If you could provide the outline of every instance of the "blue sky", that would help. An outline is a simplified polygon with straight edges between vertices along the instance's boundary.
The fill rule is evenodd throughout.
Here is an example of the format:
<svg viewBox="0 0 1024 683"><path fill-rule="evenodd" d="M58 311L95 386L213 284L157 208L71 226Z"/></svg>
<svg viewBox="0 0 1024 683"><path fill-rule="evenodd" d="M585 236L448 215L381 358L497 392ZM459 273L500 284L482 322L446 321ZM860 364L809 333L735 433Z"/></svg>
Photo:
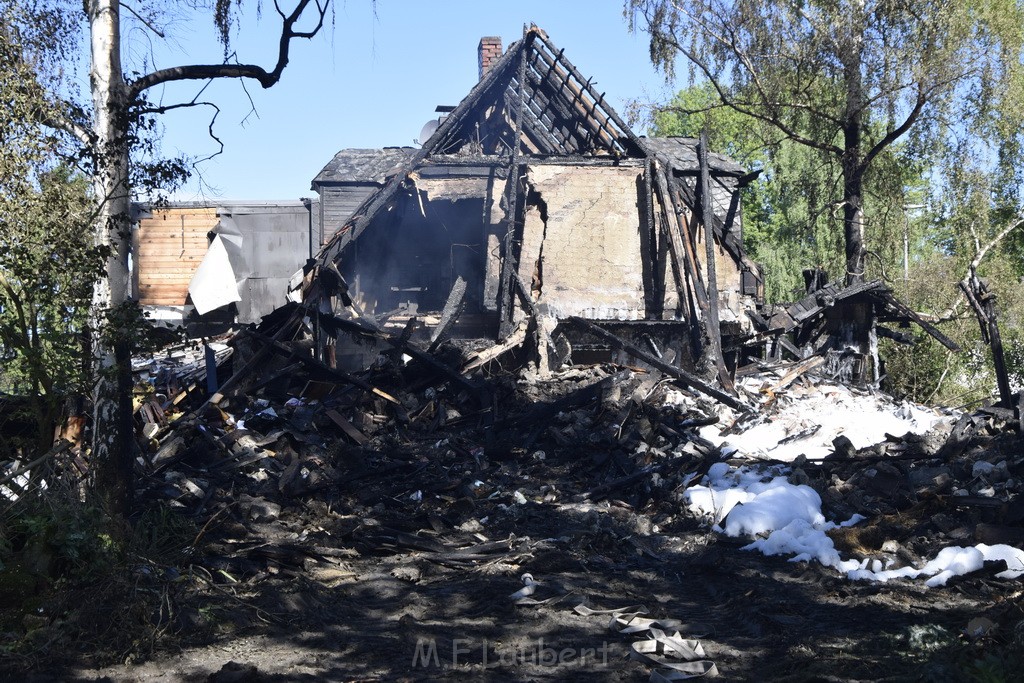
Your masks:
<svg viewBox="0 0 1024 683"><path fill-rule="evenodd" d="M250 82L245 92L238 81L213 82L199 97L221 107L214 130L225 146L224 153L201 165L202 183L194 181L173 196L178 200L211 199L253 200L290 199L313 195L308 183L340 148L412 145L437 104L456 105L477 81L477 45L482 35L500 35L505 45L521 37L524 24L537 23L623 116L627 100L665 100L672 91L648 61L647 35L630 35L619 0L521 0L514 2L455 0L377 0L375 11L369 0L336 3L333 26L313 41L296 41L281 83L266 91ZM220 61L222 54L214 36L210 16L182 16L171 28L168 44L156 46L155 66ZM184 153L199 158L218 149L207 133L211 108L172 112L162 117L164 154ZM261 20L252 12L242 17L233 45L240 61L271 66L276 53L277 25L272 3L264 1ZM194 99L202 84L173 84L150 92L150 98L167 104ZM150 54L150 39L139 29L125 31L126 59ZM257 110L251 114L250 95Z"/></svg>

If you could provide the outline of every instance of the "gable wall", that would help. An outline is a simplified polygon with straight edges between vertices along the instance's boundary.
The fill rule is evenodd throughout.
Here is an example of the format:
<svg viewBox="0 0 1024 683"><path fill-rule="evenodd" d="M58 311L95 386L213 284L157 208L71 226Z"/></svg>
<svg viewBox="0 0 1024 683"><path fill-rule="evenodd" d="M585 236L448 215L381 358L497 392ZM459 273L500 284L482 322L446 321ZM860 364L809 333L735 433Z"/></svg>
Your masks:
<svg viewBox="0 0 1024 683"><path fill-rule="evenodd" d="M347 183L341 184L318 185L316 189L320 196L320 220L322 228L322 242L325 242L333 236L355 212L362 202L381 186L374 183Z"/></svg>

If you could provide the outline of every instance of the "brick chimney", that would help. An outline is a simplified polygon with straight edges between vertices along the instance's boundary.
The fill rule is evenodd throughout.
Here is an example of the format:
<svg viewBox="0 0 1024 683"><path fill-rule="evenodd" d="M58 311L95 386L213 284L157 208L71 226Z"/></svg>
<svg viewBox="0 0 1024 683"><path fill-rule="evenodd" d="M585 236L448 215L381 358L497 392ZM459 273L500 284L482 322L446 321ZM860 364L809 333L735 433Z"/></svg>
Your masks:
<svg viewBox="0 0 1024 683"><path fill-rule="evenodd" d="M478 55L479 77L482 80L491 67L503 53L502 41L500 36L487 36L481 38L478 48Z"/></svg>

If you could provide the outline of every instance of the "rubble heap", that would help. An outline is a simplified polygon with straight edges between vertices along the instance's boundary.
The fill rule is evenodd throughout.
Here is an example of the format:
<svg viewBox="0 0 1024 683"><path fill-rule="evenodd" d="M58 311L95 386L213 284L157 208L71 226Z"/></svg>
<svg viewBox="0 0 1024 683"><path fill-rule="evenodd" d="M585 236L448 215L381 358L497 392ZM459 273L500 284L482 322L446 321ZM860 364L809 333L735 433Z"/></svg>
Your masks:
<svg viewBox="0 0 1024 683"><path fill-rule="evenodd" d="M681 378L637 359L629 365L602 363L540 373L522 348L447 341L429 352L408 333L384 337L389 349L368 370L348 374L313 359L293 312L233 338L232 374L208 400L164 405L168 421L154 433L141 460L140 500L161 499L201 527L190 562L212 585L261 591L275 582L300 577L340 590L380 573L411 585L468 575L494 578L512 594L527 569L545 586L543 607L565 600L623 612L625 596L610 603L597 584L580 585L577 572L603 574L686 566L712 572L742 555L727 536L707 536L709 523L728 531L728 517L710 518L693 505L696 493L727 471L760 466L759 482L776 477L814 494L826 519L863 521L825 531L838 554L869 569L919 568L947 546L1024 544L1024 509L1019 501L1022 464L1016 423L997 408L964 415L897 403L882 393L845 387L819 378L805 361L765 363L738 383L736 408L725 407ZM867 405L892 419L870 439L865 419L823 420L815 407L839 401ZM986 578L974 580L987 595L995 589L989 578L1012 569L1013 556L980 565ZM987 612L992 623L1015 617L1006 604ZM742 543L765 541L772 529L748 530ZM757 453L737 450L746 434L763 444Z"/></svg>

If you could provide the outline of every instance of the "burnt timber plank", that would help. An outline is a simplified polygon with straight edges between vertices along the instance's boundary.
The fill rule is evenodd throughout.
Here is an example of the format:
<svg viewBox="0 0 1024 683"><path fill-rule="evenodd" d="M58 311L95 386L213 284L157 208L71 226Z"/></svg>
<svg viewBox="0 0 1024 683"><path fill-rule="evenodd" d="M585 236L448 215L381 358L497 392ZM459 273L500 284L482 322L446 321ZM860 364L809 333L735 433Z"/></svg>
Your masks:
<svg viewBox="0 0 1024 683"><path fill-rule="evenodd" d="M961 349L956 343L940 331L933 325L922 318L914 311L901 302L894 296L890 293L878 295L884 298L885 302L893 308L917 324L930 335L951 351L957 352Z"/></svg>
<svg viewBox="0 0 1024 683"><path fill-rule="evenodd" d="M655 190L660 208L663 239L661 243L667 243L669 254L672 260L673 276L677 291L680 305L687 306L692 328L701 319L698 307L694 300L696 296L696 286L692 297L687 286L690 270L687 254L682 244L679 232L673 229L675 224L673 218L674 210L665 176L665 167L659 162L661 169L654 169ZM694 334L694 351L699 354L700 342L699 334Z"/></svg>
<svg viewBox="0 0 1024 683"><path fill-rule="evenodd" d="M678 189L679 183L670 173L666 164L666 179L670 189L670 198L673 208L679 233L689 269L689 282L693 284L693 289L705 327L709 326L709 299L701 268L695 250L695 241L689 225L689 219L692 213L686 209L686 203L676 199L680 197ZM703 342L698 329L693 326L695 355L702 353Z"/></svg>
<svg viewBox="0 0 1024 683"><path fill-rule="evenodd" d="M399 401L386 392L373 386L361 378L331 367L325 363L311 356L296 352L296 350L280 341L266 336L253 330L246 330L246 334L268 346L271 350L309 366L318 371L380 397L395 405L401 405Z"/></svg>
<svg viewBox="0 0 1024 683"><path fill-rule="evenodd" d="M732 379L726 366L722 349L720 320L719 322L717 278L714 249L715 249L714 229L710 219L714 214L711 195L707 153L707 127L702 130L698 150L698 161L700 173L701 215L705 230L705 245L708 297L708 317L707 332L721 385L729 394L735 394L735 389Z"/></svg>
<svg viewBox="0 0 1024 683"><path fill-rule="evenodd" d="M333 422L358 445L362 446L369 442L369 439L348 420L335 410L332 409L325 412L327 416Z"/></svg>
<svg viewBox="0 0 1024 683"><path fill-rule="evenodd" d="M403 341L400 335L389 335L360 322L337 317L324 313L319 313L319 319L325 328L332 329L336 332L342 330L363 335L367 337L381 340L394 348L405 352L412 357L437 372L446 376L475 396L480 396L481 386L477 383L465 377L457 370L438 360L409 341Z"/></svg>
<svg viewBox="0 0 1024 683"><path fill-rule="evenodd" d="M509 164L510 170L506 185L507 227L504 239L504 250L499 291L500 300L499 307L499 334L504 337L512 333L514 326L514 296L512 276L518 269L518 263L513 246L515 235L519 204L519 188L520 140L522 135L523 113L526 108L525 91L526 49L519 53L518 73L518 100L515 117L515 139Z"/></svg>
<svg viewBox="0 0 1024 683"><path fill-rule="evenodd" d="M694 256L687 247L683 238L684 231L682 227L683 220L679 213L677 205L671 193L670 178L666 160L659 160L660 171L655 174L655 185L664 214L665 219L664 232L668 239L673 262L682 278L689 278L693 285L693 291L699 307L699 314L695 319L702 319L706 302L706 294L699 276L695 274L696 266ZM680 291L681 296L685 295Z"/></svg>
<svg viewBox="0 0 1024 683"><path fill-rule="evenodd" d="M742 411L751 411L750 407L741 402L735 397L711 385L700 378L670 364L645 351L612 333L585 319L573 316L567 320L606 342L668 375L683 386L700 392L726 405Z"/></svg>
<svg viewBox="0 0 1024 683"><path fill-rule="evenodd" d="M221 400L233 390L236 385L250 375L254 369L262 363L271 354L272 346L266 343L241 367L236 370L228 380L223 383L217 393L207 397L206 402L215 405L219 404ZM294 334L296 325L301 318L301 309L296 308L269 339L273 342L277 342L290 334Z"/></svg>

